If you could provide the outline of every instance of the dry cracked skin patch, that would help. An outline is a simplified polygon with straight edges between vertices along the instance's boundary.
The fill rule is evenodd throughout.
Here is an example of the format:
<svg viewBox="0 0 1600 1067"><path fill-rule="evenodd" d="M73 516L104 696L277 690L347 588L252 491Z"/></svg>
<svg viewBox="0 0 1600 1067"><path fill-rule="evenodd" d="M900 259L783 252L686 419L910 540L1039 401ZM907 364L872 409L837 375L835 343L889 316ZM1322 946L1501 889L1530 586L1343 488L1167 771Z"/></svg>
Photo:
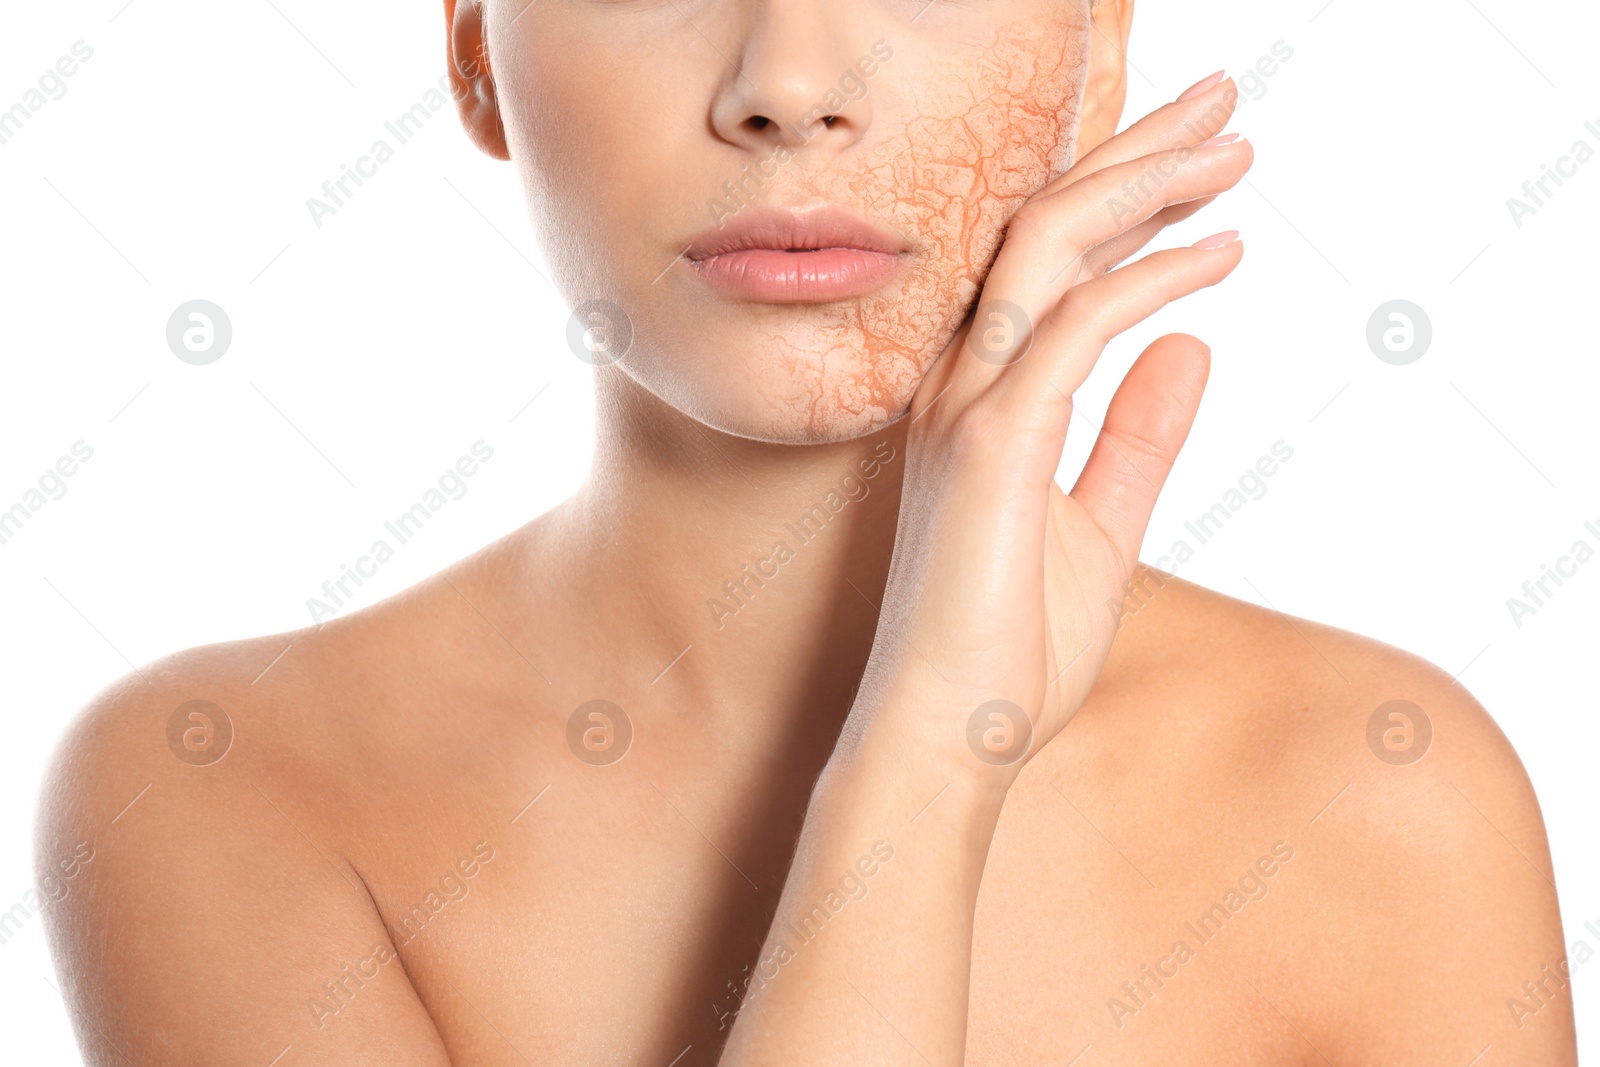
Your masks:
<svg viewBox="0 0 1600 1067"><path fill-rule="evenodd" d="M1086 16L1058 11L997 27L988 42L902 42L868 85L869 126L861 140L840 153L799 150L755 196L760 203L803 204L819 197L899 233L911 244L910 262L893 284L865 298L825 305L767 305L734 301L712 293L683 265L668 269L686 237L716 221L706 206L730 175L726 159L712 167L684 115L635 86L629 98L605 99L605 90L585 96L575 86L602 80L559 58L538 70L560 39L525 27L515 71L497 63L520 113L507 124L556 280L572 305L598 297L620 304L630 318L634 344L622 363L601 370L602 389L619 373L705 424L743 436L784 443L837 442L869 433L903 416L919 382L959 329L1002 242L1005 225L1024 201L1071 165L1088 54ZM664 152L637 157L639 128L669 129ZM614 90L630 76L606 71Z"/></svg>
<svg viewBox="0 0 1600 1067"><path fill-rule="evenodd" d="M846 305L813 308L789 330L766 334L767 388L763 398L774 408L776 425L811 441L847 439L871 432L904 414L918 383L948 343L970 309L1002 242L1005 225L1021 204L1069 166L1076 136L1078 100L1085 59L1069 24L1036 24L1008 27L968 69L919 88L895 137L873 143L864 162L829 188L848 190L839 200L885 222L915 242L915 262L898 285ZM897 122L893 113L879 115L874 122Z"/></svg>

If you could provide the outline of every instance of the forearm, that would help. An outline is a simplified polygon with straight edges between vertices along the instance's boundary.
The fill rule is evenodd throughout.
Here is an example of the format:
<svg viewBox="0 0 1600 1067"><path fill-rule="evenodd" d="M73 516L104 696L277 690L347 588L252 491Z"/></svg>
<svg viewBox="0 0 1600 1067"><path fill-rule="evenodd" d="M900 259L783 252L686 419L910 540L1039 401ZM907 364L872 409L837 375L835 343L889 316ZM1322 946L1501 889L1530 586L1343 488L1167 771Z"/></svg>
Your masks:
<svg viewBox="0 0 1600 1067"><path fill-rule="evenodd" d="M1003 784L949 771L936 760L918 758L916 746L890 742L885 733L868 737L850 757L836 756L822 775L811 802L786 888L722 1060L725 1065L812 1064L961 1064L964 1054L973 915L984 865L1004 795Z"/></svg>

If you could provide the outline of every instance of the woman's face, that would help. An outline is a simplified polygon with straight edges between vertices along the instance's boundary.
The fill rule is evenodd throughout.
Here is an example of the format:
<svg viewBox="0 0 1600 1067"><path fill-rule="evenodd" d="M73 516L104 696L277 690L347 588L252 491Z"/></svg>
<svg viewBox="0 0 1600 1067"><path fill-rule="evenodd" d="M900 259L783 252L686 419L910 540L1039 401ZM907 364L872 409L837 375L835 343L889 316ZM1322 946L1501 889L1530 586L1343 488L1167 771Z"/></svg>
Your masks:
<svg viewBox="0 0 1600 1067"><path fill-rule="evenodd" d="M903 416L918 382L962 325L1016 207L1074 161L1093 37L1088 0L486 0L476 14L452 10L456 67L473 70L466 48L485 49L491 87L463 106L469 123L485 124L483 98L491 90L506 149L519 168L556 283L582 320L575 350L704 424L745 437L784 443L830 442L867 434ZM874 236L818 224L822 207L858 219ZM478 129L479 143L496 140L499 130Z"/></svg>

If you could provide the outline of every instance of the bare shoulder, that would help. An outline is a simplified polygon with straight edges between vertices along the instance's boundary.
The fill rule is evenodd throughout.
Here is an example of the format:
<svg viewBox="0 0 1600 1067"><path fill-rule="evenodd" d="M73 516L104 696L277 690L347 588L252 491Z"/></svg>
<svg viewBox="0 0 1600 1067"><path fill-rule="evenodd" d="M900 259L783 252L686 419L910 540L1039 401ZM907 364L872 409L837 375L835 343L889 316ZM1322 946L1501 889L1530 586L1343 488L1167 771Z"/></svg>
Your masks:
<svg viewBox="0 0 1600 1067"><path fill-rule="evenodd" d="M228 796L240 788L294 790L313 768L316 754L339 742L336 730L312 744L301 744L304 723L316 719L339 697L340 684L316 664L326 653L308 658L302 650L316 647L321 635L314 629L192 648L139 667L100 692L74 717L54 753L41 801L41 845L52 832L83 820L96 821L103 807L112 806L99 825L133 826L132 812L146 809L145 799L181 791L191 802Z"/></svg>
<svg viewBox="0 0 1600 1067"><path fill-rule="evenodd" d="M103 691L78 715L57 750L41 797L35 859L53 953L87 1063L221 1060L268 1063L289 1046L316 1050L306 1062L440 1063L444 1054L433 1026L398 965L387 931L356 870L341 853L327 827L338 817L338 794L311 784L319 769L316 746L292 735L325 696L296 683L293 669L267 682L300 635L288 634L191 650L147 665ZM320 989L366 973L365 987L337 1028L314 1008Z"/></svg>
<svg viewBox="0 0 1600 1067"><path fill-rule="evenodd" d="M291 644L296 634L191 649L137 668L96 695L72 720L52 759L40 801L39 862L43 866L55 846L72 837L102 840L143 823L131 815L158 806L142 804L153 793L183 792L191 801L206 798L237 783L239 759L224 763L235 750L239 722L254 720L250 683L268 664L273 646Z"/></svg>
<svg viewBox="0 0 1600 1067"><path fill-rule="evenodd" d="M1322 1031L1322 1053L1397 1062L1459 1056L1464 1064L1492 1046L1498 1063L1575 1063L1572 1009L1551 858L1536 794L1517 755L1487 709L1447 672L1415 655L1375 640L1240 601L1152 571L1124 620L1135 658L1162 657L1161 675L1209 732L1201 763L1239 823L1261 822L1261 835L1293 842L1296 859L1285 866L1265 968L1280 980L1273 1009Z"/></svg>

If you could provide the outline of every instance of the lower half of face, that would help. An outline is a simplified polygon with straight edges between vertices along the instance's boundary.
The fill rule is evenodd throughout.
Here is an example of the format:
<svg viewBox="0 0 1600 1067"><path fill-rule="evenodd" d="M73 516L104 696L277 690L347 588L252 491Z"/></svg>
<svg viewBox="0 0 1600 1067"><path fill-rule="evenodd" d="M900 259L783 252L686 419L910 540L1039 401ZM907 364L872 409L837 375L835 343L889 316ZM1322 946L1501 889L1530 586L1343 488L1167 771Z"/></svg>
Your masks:
<svg viewBox="0 0 1600 1067"><path fill-rule="evenodd" d="M492 56L502 115L558 285L574 308L606 308L595 319L596 362L605 362L624 338L627 351L611 369L688 416L724 432L779 443L830 443L871 433L904 416L921 379L962 327L1016 208L1071 164L1088 55L1088 7L1065 0L995 0L911 18L924 3L859 3L842 28L816 109L843 116L839 126L791 124L786 130L719 130L711 116L736 71L740 40L715 43L672 6L545 1L564 16L531 30L506 27L512 62ZM705 263L683 253L697 234L726 230L758 206L810 209L825 202L901 239L905 248L846 299L740 292L708 282Z"/></svg>

